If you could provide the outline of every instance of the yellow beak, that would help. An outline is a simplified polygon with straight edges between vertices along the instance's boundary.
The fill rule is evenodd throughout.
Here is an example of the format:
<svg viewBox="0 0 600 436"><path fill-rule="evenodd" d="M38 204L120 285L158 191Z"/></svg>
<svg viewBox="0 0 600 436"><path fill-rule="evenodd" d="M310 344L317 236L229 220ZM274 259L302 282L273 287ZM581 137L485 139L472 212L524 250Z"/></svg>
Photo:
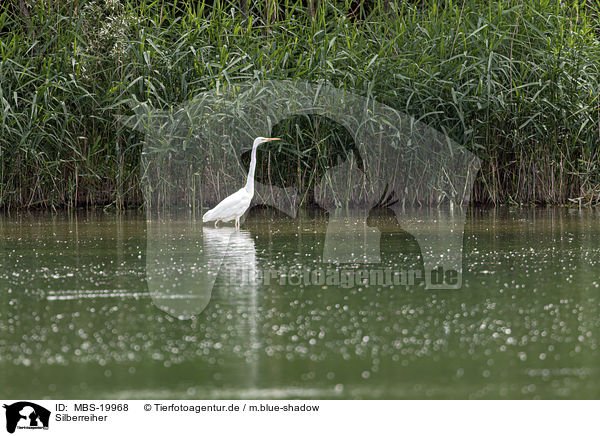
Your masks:
<svg viewBox="0 0 600 436"><path fill-rule="evenodd" d="M274 141L281 140L281 138L265 138L266 141Z"/></svg>

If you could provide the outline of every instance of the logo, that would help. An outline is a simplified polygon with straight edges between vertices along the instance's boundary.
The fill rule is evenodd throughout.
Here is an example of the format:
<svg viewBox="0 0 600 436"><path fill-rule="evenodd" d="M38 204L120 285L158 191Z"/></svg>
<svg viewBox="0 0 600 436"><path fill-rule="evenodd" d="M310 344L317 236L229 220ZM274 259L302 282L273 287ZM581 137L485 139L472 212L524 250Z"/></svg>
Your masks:
<svg viewBox="0 0 600 436"><path fill-rule="evenodd" d="M254 240L249 234L228 228L210 228L194 218L252 180L253 204L269 206L296 218L302 198L310 194L316 204L328 212L320 266L335 273L346 265L353 276L351 287L364 280L356 274L361 265L369 268L368 275L376 277L383 268L380 243L382 235L377 216L408 233L421 249L423 271L415 270L426 289L457 289L462 286L463 236L467 204L480 163L478 157L443 133L410 116L367 96L352 93L323 82L316 83L274 80L219 86L167 111L158 110L145 103L134 102L134 115L121 121L145 134L141 160L141 178L147 215L146 275L149 293L157 307L180 319L189 319L207 308L219 271L228 269L265 277L270 271L260 271ZM328 157L327 165L321 165L309 190L294 176L271 176L268 169L256 176L254 166L242 163L255 137L274 136L273 127L299 116L314 116L328 119L345 130L348 140L344 147ZM267 154L251 154L254 161L270 162ZM294 153L273 149L273 159ZM176 219L162 219L181 210L186 214ZM401 283L402 271L393 271Z"/></svg>
<svg viewBox="0 0 600 436"><path fill-rule="evenodd" d="M6 410L6 428L9 433L14 433L16 429L28 429L32 430L39 429L48 429L51 412L43 407L31 402L22 401L3 406Z"/></svg>

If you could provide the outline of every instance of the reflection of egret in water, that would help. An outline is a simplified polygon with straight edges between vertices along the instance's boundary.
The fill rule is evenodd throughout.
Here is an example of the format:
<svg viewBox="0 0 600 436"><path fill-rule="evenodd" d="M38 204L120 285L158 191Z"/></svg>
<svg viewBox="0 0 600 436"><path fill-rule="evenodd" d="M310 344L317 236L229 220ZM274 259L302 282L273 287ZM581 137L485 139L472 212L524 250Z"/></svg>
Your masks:
<svg viewBox="0 0 600 436"><path fill-rule="evenodd" d="M212 289L228 247L230 233L234 229L225 229L217 234L204 232L200 224L193 221L170 220L166 221L149 221L147 226L146 274L149 291L156 306L173 316L182 319L188 319L202 312L210 301Z"/></svg>
<svg viewBox="0 0 600 436"><path fill-rule="evenodd" d="M154 302L160 309L180 319L188 319L201 313L208 305L219 271L222 270L224 280L219 281L219 287L230 292L236 290L235 301L243 300L256 310L256 286L253 281L245 280L239 283L238 277L255 277L257 272L254 242L248 232L237 231L230 227L214 229L200 226L198 222L165 221L163 222L149 222L147 228L146 271L148 287ZM251 321L253 317L249 314Z"/></svg>
<svg viewBox="0 0 600 436"><path fill-rule="evenodd" d="M202 227L202 233L204 238L205 248L208 256L219 258L223 258L227 254L229 241L231 236L235 231L235 228L231 227L217 228Z"/></svg>
<svg viewBox="0 0 600 436"><path fill-rule="evenodd" d="M233 316L227 320L228 327L240 341L237 345L244 350L248 367L248 383L252 386L258 375L258 363L260 344L257 319L259 315L258 310L258 284L256 279L258 271L255 244L250 232L243 230L236 230L231 227L216 228L204 227L204 233L207 252L217 256L223 256L219 277L215 284L215 294L223 306L229 306ZM220 251L225 249L225 255ZM222 244L226 240L228 244Z"/></svg>
<svg viewBox="0 0 600 436"><path fill-rule="evenodd" d="M217 284L219 291L223 291L227 294L234 293L235 298L239 300L246 297L255 296L256 284L254 279L257 275L256 254L255 244L249 231L237 230L232 227L215 228L203 227L206 255L222 259L220 270L221 279Z"/></svg>

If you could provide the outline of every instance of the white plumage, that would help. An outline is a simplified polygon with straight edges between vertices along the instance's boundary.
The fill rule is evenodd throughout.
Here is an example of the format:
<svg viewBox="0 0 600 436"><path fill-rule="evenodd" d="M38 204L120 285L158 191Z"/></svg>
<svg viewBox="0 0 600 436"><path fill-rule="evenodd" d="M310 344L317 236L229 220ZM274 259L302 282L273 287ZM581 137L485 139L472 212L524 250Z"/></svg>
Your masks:
<svg viewBox="0 0 600 436"><path fill-rule="evenodd" d="M254 176L256 164L256 151L259 144L269 141L279 140L279 138L269 138L259 137L254 140L251 157L250 167L246 185L236 192L230 195L223 200L214 208L206 212L203 216L203 222L215 221L215 228L219 221L228 222L235 220L235 227L239 229L240 225L239 220L249 207L254 194Z"/></svg>

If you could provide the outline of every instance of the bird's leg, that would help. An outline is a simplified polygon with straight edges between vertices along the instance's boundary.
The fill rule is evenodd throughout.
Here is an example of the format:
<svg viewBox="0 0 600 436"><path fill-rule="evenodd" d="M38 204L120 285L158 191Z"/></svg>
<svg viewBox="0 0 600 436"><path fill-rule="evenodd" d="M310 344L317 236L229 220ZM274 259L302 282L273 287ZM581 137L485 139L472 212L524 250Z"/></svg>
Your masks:
<svg viewBox="0 0 600 436"><path fill-rule="evenodd" d="M238 218L240 217L236 218L235 223L235 228L238 229L239 229L240 222L239 221L240 218Z"/></svg>

